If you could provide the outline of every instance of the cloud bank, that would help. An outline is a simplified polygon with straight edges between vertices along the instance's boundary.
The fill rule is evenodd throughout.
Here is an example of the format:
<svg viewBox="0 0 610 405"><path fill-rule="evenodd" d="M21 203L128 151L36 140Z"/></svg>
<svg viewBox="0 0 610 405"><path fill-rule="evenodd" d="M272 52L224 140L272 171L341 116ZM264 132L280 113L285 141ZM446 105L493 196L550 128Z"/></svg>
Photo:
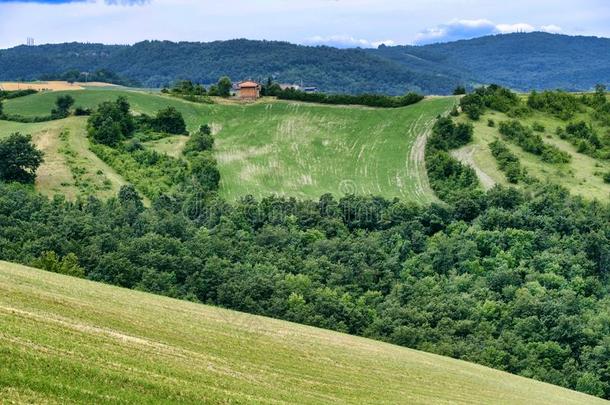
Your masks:
<svg viewBox="0 0 610 405"><path fill-rule="evenodd" d="M477 19L473 20L452 20L451 22L427 29L417 34L414 43L420 45L441 42L447 42L465 39L469 39L487 35L513 33L514 32L526 32L541 31L553 33L558 33L562 31L561 27L553 24L549 25L545 25L537 27L527 23L502 24L498 24L486 19Z"/></svg>

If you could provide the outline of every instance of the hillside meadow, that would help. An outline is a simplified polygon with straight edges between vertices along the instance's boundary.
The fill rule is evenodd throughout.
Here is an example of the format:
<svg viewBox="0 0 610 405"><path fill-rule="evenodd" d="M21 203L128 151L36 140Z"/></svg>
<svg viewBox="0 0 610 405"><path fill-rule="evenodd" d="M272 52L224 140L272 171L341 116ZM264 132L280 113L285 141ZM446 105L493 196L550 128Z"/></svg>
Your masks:
<svg viewBox="0 0 610 405"><path fill-rule="evenodd" d="M69 91L76 100L76 106L93 108L103 101L112 100L119 96L127 97L135 113L153 114L164 107L174 106L183 114L189 130L194 130L206 123L212 127L216 141L215 152L222 178L220 192L223 197L233 200L248 194L260 197L272 194L314 199L325 193L341 196L348 193L380 195L389 198L397 197L423 203L434 201L434 196L428 185L423 164L424 139L436 116L447 112L457 101L452 97L427 99L412 106L396 109L379 109L351 106L326 106L264 99L252 104L220 103L213 105L198 104L153 93L108 88ZM73 140L86 148L76 151L79 156L87 155L85 118L72 118L56 122L37 124L18 124L0 121L0 137L16 130L39 137L40 131L47 131L54 142L63 129L69 129ZM56 98L65 92L51 92L8 100L5 107L7 113L28 116L41 116L49 113ZM185 141L184 137L171 137L151 143L148 147L178 158ZM83 163L84 170L105 175L106 189L101 192L113 190L122 183L110 169ZM54 194L59 188L39 184L39 190L47 194ZM50 150L48 156L55 161L63 159ZM66 184L64 180L54 182Z"/></svg>
<svg viewBox="0 0 610 405"><path fill-rule="evenodd" d="M0 398L8 403L197 403L356 404L367 403L390 404L401 403L420 404L435 403L586 404L605 403L601 399L469 363L343 334L113 287L12 264L0 261L0 375Z"/></svg>

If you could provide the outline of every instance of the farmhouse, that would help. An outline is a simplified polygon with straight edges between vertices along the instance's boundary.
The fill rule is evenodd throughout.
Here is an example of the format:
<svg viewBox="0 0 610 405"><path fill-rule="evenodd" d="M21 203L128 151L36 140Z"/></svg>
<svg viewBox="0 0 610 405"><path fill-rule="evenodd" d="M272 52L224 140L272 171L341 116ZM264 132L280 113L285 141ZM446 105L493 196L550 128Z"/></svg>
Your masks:
<svg viewBox="0 0 610 405"><path fill-rule="evenodd" d="M257 83L253 81L246 81L239 83L239 98L243 100L255 100L259 98L260 94L261 86Z"/></svg>

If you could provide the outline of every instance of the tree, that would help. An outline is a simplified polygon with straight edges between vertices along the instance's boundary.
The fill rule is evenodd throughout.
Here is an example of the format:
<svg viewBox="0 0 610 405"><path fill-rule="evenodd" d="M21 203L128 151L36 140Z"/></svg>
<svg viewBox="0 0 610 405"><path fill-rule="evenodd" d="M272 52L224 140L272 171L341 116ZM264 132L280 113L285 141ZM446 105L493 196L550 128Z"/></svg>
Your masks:
<svg viewBox="0 0 610 405"><path fill-rule="evenodd" d="M10 135L7 139L0 141L0 180L10 182L33 183L36 177L36 171L43 162L43 153L32 144L30 135L23 135L19 133L15 133Z"/></svg>
<svg viewBox="0 0 610 405"><path fill-rule="evenodd" d="M0 101L0 118L4 117L3 116L3 103L1 99Z"/></svg>
<svg viewBox="0 0 610 405"><path fill-rule="evenodd" d="M221 97L229 97L231 93L232 85L232 83L229 77L225 76L219 79L217 86L218 91L218 95Z"/></svg>
<svg viewBox="0 0 610 405"><path fill-rule="evenodd" d="M214 157L208 152L204 152L193 159L191 170L194 179L204 190L213 191L218 189L220 180L220 173L217 167L217 163Z"/></svg>
<svg viewBox="0 0 610 405"><path fill-rule="evenodd" d="M56 102L56 109L53 110L52 113L53 116L59 118L64 118L68 116L71 108L75 102L74 98L70 95L65 95L57 97Z"/></svg>
<svg viewBox="0 0 610 405"><path fill-rule="evenodd" d="M202 126L201 126L198 132L192 135L186 144L183 153L186 155L190 153L196 153L201 152L212 149L214 144L214 139L211 133L211 128L207 124Z"/></svg>
<svg viewBox="0 0 610 405"><path fill-rule="evenodd" d="M459 85L454 89L453 94L454 95L462 95L466 94L466 90L464 86L463 85Z"/></svg>
<svg viewBox="0 0 610 405"><path fill-rule="evenodd" d="M78 258L75 254L71 253L65 256L60 260L57 254L53 251L48 251L42 253L41 257L34 261L33 266L47 271L81 278L85 278L85 270L78 264Z"/></svg>
<svg viewBox="0 0 610 405"><path fill-rule="evenodd" d="M170 106L157 112L156 116L153 123L154 128L157 132L161 132L171 134L183 134L187 133L186 129L186 125L183 117L181 113L174 107Z"/></svg>
<svg viewBox="0 0 610 405"><path fill-rule="evenodd" d="M95 112L89 118L87 127L89 135L95 142L111 146L115 146L122 140L131 137L135 129L134 120L130 113L130 106L126 98L120 97L114 102L104 102L100 104Z"/></svg>

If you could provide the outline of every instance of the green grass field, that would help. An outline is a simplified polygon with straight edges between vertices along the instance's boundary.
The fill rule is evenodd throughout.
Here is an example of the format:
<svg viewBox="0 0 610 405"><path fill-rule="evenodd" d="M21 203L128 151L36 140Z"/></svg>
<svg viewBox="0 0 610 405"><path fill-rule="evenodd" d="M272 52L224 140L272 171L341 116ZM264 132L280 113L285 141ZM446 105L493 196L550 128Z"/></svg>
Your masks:
<svg viewBox="0 0 610 405"><path fill-rule="evenodd" d="M370 194L402 198L425 203L436 199L428 185L423 163L424 135L430 128L435 117L451 108L455 101L453 97L427 99L415 105L399 109L377 109L358 107L331 106L263 100L248 105L226 103L211 105L197 104L157 94L116 89L90 89L69 92L76 100L76 106L94 107L103 101L123 95L128 98L135 113L152 114L169 105L175 106L183 113L189 129L193 130L206 122L213 127L216 139L216 154L221 172L221 194L230 200L249 194L260 197L273 194L316 199L325 192L340 196L346 193ZM6 101L6 113L33 116L48 114L55 100L62 92L38 94ZM153 143L150 147L173 156L178 156L185 138L174 138ZM68 121L79 125L71 131L75 140L85 138L84 121ZM44 123L17 128L23 132L36 133L46 127ZM11 132L17 125L0 121L0 134ZM98 173L99 167L91 167L92 172ZM113 186L121 182L117 179L113 179ZM64 121L47 125L63 125Z"/></svg>
<svg viewBox="0 0 610 405"><path fill-rule="evenodd" d="M559 138L555 132L558 126L565 127L567 123L547 114L535 111L529 116L518 119L525 125L531 126L532 123L537 122L545 125L545 132L540 134L546 142L572 155L571 163L563 164L551 164L542 162L540 158L525 151L511 142L505 142L512 152L518 156L522 165L526 168L530 175L540 180L562 185L566 187L572 192L587 198L607 199L610 194L610 184L604 183L602 174L610 171L610 162L594 158L577 152L577 148L567 141ZM477 121L473 122L475 130L473 142L455 153L463 161L475 167L479 173L481 180L489 185L496 184L508 184L505 176L497 167L496 161L487 145L495 139L502 139L497 127L492 128L487 125L488 119L492 119L497 123L511 119L504 114L493 111L488 111ZM584 114L580 114L571 121L583 119L587 122L591 120ZM600 135L604 129L598 128ZM460 120L466 120L463 115Z"/></svg>
<svg viewBox="0 0 610 405"><path fill-rule="evenodd" d="M301 404L334 403L423 404L464 403L582 404L605 403L600 399L469 363L352 336L123 289L6 263L0 263L0 403L74 403L297 403Z"/></svg>

